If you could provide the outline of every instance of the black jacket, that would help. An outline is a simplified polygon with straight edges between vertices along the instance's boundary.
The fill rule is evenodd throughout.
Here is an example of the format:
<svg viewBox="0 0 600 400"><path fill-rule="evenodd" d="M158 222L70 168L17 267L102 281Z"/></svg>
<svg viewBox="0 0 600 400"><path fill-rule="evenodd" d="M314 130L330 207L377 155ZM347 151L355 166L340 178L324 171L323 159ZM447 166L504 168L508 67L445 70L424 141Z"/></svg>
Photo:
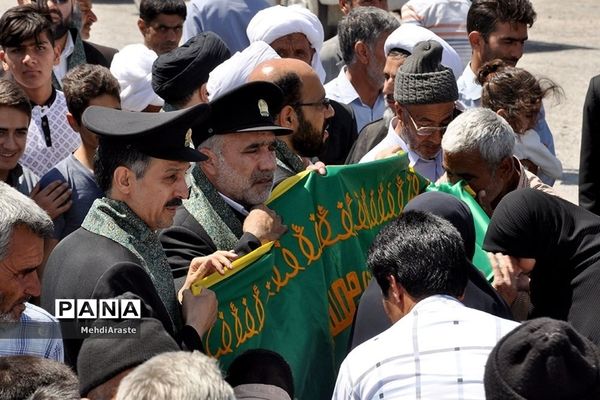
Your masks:
<svg viewBox="0 0 600 400"><path fill-rule="evenodd" d="M347 105L331 100L331 105L334 110L335 114L329 121L328 129L329 135L324 151L319 155L319 159L327 165L343 165L346 158L357 138L356 119L354 113L351 108Z"/></svg>
<svg viewBox="0 0 600 400"><path fill-rule="evenodd" d="M176 288L180 287L187 273L189 265L192 259L196 257L207 256L218 250L232 250L230 249L218 249L214 242L209 236L206 231L190 213L182 205L177 211L172 226L161 231L159 238L164 249L173 272L174 277L176 281ZM235 253L241 256L246 254L259 247L261 243L255 236L249 233L244 233L239 239L234 249ZM236 216L243 223L244 216L236 212Z"/></svg>
<svg viewBox="0 0 600 400"><path fill-rule="evenodd" d="M347 164L354 164L359 162L361 158L384 139L388 132L388 125L386 124L384 119L379 119L368 124L362 129L358 139L356 141L352 147L345 162Z"/></svg>
<svg viewBox="0 0 600 400"><path fill-rule="evenodd" d="M161 321L166 331L178 341L166 308L159 296L150 277L133 253L119 244L105 237L90 232L80 228L60 242L51 254L46 265L42 282L41 306L54 315L56 299L107 299L130 293L140 298L147 309L151 309L153 317ZM82 343L82 339L64 339L65 363L75 369L80 348ZM67 337L68 323L61 320L62 335Z"/></svg>
<svg viewBox="0 0 600 400"><path fill-rule="evenodd" d="M600 216L600 74L591 79L584 105L580 156L579 175L579 205Z"/></svg>

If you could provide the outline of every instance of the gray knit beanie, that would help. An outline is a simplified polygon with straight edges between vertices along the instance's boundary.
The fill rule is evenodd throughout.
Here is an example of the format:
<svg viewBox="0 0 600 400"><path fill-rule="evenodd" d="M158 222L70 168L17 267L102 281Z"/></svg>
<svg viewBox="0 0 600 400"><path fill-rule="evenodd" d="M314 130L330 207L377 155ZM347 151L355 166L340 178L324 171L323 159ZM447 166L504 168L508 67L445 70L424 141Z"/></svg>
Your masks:
<svg viewBox="0 0 600 400"><path fill-rule="evenodd" d="M458 90L455 77L451 69L441 65L443 47L435 41L429 40L416 43L411 55L405 61L398 71L395 78L394 99L401 104L433 104L457 101L458 97Z"/></svg>

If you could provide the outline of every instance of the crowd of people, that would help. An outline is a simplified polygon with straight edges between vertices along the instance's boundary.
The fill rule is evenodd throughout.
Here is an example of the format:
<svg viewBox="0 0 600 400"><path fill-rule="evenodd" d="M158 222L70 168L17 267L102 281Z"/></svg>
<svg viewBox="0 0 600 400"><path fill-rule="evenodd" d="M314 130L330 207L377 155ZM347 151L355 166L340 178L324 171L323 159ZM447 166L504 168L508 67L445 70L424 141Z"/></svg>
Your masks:
<svg viewBox="0 0 600 400"><path fill-rule="evenodd" d="M475 198L473 207L447 193L428 191L410 200L399 217L383 227L370 246L364 268L373 276L356 307L347 354L325 399L600 399L600 323L594 313L600 288L600 181L596 167L599 77L593 78L585 101L580 168L580 207L560 198L551 188L563 172L545 116L544 97L562 98L562 88L517 66L537 15L530 0L408 0L400 10L388 10L387 1L338 0L342 15L335 36L326 39L320 18L301 5L282 5L266 0L140 0L138 25L141 42L116 49L90 42L90 28L98 22L91 0L20 1L0 16L0 242L0 399L298 399L291 362L268 347L246 350L226 368L204 353L203 339L218 318L218 296L207 287L195 292L192 285L212 273L224 275L237 259L289 233L284 220L266 204L275 186L300 173L327 175L328 165L360 164L406 153L410 168L434 184L460 187ZM138 336L107 337L105 331L128 331L131 319L57 320L64 299L132 301L139 305ZM482 243L494 275L490 280L474 265L476 212L490 220Z"/></svg>

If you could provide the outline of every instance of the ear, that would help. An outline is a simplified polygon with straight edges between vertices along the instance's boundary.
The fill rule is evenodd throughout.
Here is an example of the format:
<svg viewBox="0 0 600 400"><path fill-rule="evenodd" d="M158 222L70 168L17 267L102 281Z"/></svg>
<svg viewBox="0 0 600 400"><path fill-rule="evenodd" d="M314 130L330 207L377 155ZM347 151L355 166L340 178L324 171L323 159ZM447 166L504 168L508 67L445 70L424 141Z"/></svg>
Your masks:
<svg viewBox="0 0 600 400"><path fill-rule="evenodd" d="M354 50L356 55L357 60L362 64L368 64L369 62L370 52L367 45L363 42L361 41L357 41L354 46Z"/></svg>
<svg viewBox="0 0 600 400"><path fill-rule="evenodd" d="M468 34L469 43L470 43L472 49L479 48L481 43L484 39L482 35L481 35L479 31L472 31L472 32Z"/></svg>
<svg viewBox="0 0 600 400"><path fill-rule="evenodd" d="M513 157L512 156L508 156L503 159L498 166L496 170L496 176L497 176L502 179L505 180L509 179L512 174L514 167Z"/></svg>
<svg viewBox="0 0 600 400"><path fill-rule="evenodd" d="M503 108L496 110L496 114L502 117L506 120L508 121L508 113L506 109Z"/></svg>
<svg viewBox="0 0 600 400"><path fill-rule="evenodd" d="M143 19L139 18L137 22L137 24L138 28L141 33L141 34L145 36L147 27L146 26L145 22Z"/></svg>
<svg viewBox="0 0 600 400"><path fill-rule="evenodd" d="M389 283L389 287L387 296L387 300L392 302L396 305L401 308L404 301L403 297L404 291L401 285L399 285L393 275L388 275L387 279Z"/></svg>
<svg viewBox="0 0 600 400"><path fill-rule="evenodd" d="M208 103L209 101L208 96L208 92L206 87L206 83L205 83L199 88L198 93L199 97L203 104L204 103Z"/></svg>
<svg viewBox="0 0 600 400"><path fill-rule="evenodd" d="M202 147L197 149L209 158L208 159L199 163L199 165L203 171L209 179L209 180L218 174L218 168L217 161L218 157L217 154L210 149L206 147Z"/></svg>
<svg viewBox="0 0 600 400"><path fill-rule="evenodd" d="M80 131L80 126L72 114L73 113L67 112L66 116L67 118L67 120L71 128L75 131L79 133Z"/></svg>
<svg viewBox="0 0 600 400"><path fill-rule="evenodd" d="M131 170L124 166L120 166L115 169L113 174L113 178L112 191L116 190L122 194L127 195L131 193L133 181L135 180L135 175Z"/></svg>
<svg viewBox="0 0 600 400"><path fill-rule="evenodd" d="M383 306L386 313L391 322L394 323L401 319L405 314L404 308L406 308L404 292L405 292L401 285L398 284L393 276L389 275L387 279L389 283L389 287L387 295L383 297Z"/></svg>
<svg viewBox="0 0 600 400"><path fill-rule="evenodd" d="M291 129L295 131L298 126L298 120L296 112L292 106L287 105L282 108L277 118L277 121L280 126Z"/></svg>
<svg viewBox="0 0 600 400"><path fill-rule="evenodd" d="M60 63L60 56L61 52L58 46L54 46L53 49L55 58L54 59L53 65L59 65Z"/></svg>
<svg viewBox="0 0 600 400"><path fill-rule="evenodd" d="M350 12L351 8L351 0L338 0L338 2L340 9L344 15L346 15Z"/></svg>
<svg viewBox="0 0 600 400"><path fill-rule="evenodd" d="M0 50L0 60L2 63L2 69L5 71L9 71L9 69L8 65L5 61L5 52L2 50Z"/></svg>
<svg viewBox="0 0 600 400"><path fill-rule="evenodd" d="M393 110L395 113L395 115L399 118L400 122L402 122L402 118L401 117L403 113L403 107L398 102L394 102L393 109Z"/></svg>

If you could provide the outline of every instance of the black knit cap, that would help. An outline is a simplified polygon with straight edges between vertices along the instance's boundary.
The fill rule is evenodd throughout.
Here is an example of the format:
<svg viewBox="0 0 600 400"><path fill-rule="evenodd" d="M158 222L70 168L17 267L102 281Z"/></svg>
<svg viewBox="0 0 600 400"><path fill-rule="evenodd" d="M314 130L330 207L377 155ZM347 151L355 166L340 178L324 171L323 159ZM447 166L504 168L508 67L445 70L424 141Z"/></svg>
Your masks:
<svg viewBox="0 0 600 400"><path fill-rule="evenodd" d="M165 330L161 322L153 318L143 318L139 320L139 337L116 339L112 337L105 338L92 336L84 340L77 359L77 369L80 385L80 396L86 396L91 390L104 383L126 370L141 364L156 355L166 352L179 351L179 347L175 341ZM110 322L98 320L93 326L110 325L114 328L125 328L131 326L132 321Z"/></svg>
<svg viewBox="0 0 600 400"><path fill-rule="evenodd" d="M230 58L231 54L224 41L217 35L212 32L203 32L191 38L183 45L159 56L154 62L152 68L152 87L155 93L169 103L175 103L189 95L195 90L208 81L209 73L218 65Z"/></svg>
<svg viewBox="0 0 600 400"><path fill-rule="evenodd" d="M451 69L446 67L441 64L443 48L439 43L433 40L418 42L412 53L398 70L395 78L394 99L401 104L433 104L451 102L458 100L458 90L455 77Z"/></svg>
<svg viewBox="0 0 600 400"><path fill-rule="evenodd" d="M486 365L484 379L486 400L511 400L515 399L540 400L549 400L570 399L585 400L600 399L600 351L596 345L580 334L568 323L548 318L538 318L524 323L509 333L499 341L490 354Z"/></svg>
<svg viewBox="0 0 600 400"><path fill-rule="evenodd" d="M275 123L274 118L281 110L283 106L283 92L276 84L264 81L254 81L242 85L218 97L209 103L210 107L210 116L200 124L193 126L193 144L197 147L205 140L212 136L224 134L263 131L270 131L277 135L286 135L292 133L292 130L280 126Z"/></svg>
<svg viewBox="0 0 600 400"><path fill-rule="evenodd" d="M210 113L208 104L199 104L192 107L177 111L153 113L124 111L100 106L91 106L86 109L82 116L83 125L92 132L101 136L110 138L111 142L133 146L142 153L152 157L167 160L196 162L206 160L206 156L190 147L192 139L192 127L206 119Z"/></svg>

